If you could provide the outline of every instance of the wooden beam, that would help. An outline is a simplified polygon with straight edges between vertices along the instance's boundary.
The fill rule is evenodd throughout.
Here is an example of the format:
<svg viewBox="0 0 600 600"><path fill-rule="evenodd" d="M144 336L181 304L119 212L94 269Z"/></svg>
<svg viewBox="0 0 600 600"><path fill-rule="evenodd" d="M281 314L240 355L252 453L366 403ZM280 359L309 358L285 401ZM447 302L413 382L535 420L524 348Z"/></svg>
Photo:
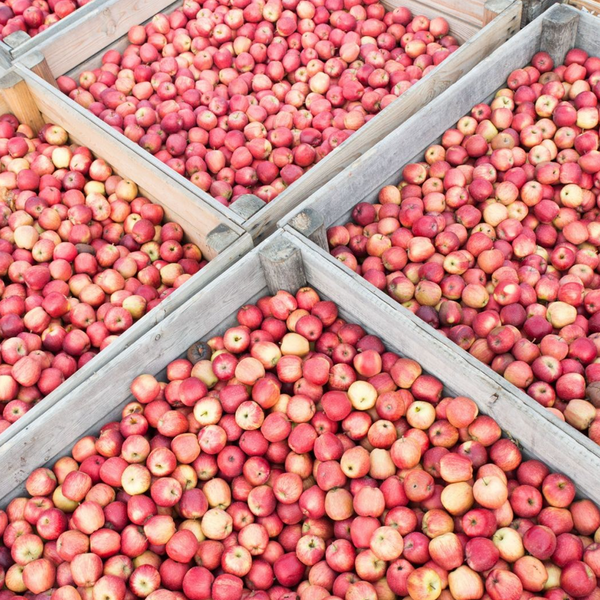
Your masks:
<svg viewBox="0 0 600 600"><path fill-rule="evenodd" d="M548 52L556 65L562 64L567 53L571 49L575 47L579 18L579 14L575 11L564 6L560 6L548 14L543 17L541 38L540 41L540 50Z"/></svg>
<svg viewBox="0 0 600 600"><path fill-rule="evenodd" d="M30 91L24 80L12 71L10 71L0 78L0 94L7 104L11 112L16 116L19 121L28 125L37 133L41 127L45 124L44 120Z"/></svg>
<svg viewBox="0 0 600 600"><path fill-rule="evenodd" d="M306 284L306 277L304 273L303 262L301 252L297 246L279 236L273 240L267 242L261 248L259 253L261 265L264 271L268 287L271 293L274 294L278 291L285 290L291 293L295 293L298 289Z"/></svg>
<svg viewBox="0 0 600 600"><path fill-rule="evenodd" d="M58 85L54 76L44 56L41 52L35 50L23 56L19 61L19 63L29 69L56 88L58 89Z"/></svg>
<svg viewBox="0 0 600 600"><path fill-rule="evenodd" d="M230 209L245 220L251 217L267 205L265 202L253 194L244 194L229 206Z"/></svg>
<svg viewBox="0 0 600 600"><path fill-rule="evenodd" d="M292 227L326 251L329 249L326 230L323 216L314 209L308 208L299 213L291 219L290 224Z"/></svg>

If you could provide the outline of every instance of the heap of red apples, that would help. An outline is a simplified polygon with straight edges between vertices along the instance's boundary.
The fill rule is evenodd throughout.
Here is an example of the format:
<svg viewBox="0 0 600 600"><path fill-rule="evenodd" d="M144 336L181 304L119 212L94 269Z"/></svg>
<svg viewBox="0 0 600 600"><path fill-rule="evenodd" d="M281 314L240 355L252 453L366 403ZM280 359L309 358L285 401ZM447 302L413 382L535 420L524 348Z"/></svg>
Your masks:
<svg viewBox="0 0 600 600"><path fill-rule="evenodd" d="M599 138L600 58L589 57L583 50L573 49L567 53L564 65L554 66L548 53L536 53L530 66L513 72L491 104L479 104L452 129L445 131L440 144L429 147L422 162L405 166L399 186L386 186L379 192L379 204L360 203L354 208L351 224L329 228L328 236L333 255L461 346L561 418L599 443L600 369L600 277L598 273L600 237L600 165Z"/></svg>
<svg viewBox="0 0 600 600"><path fill-rule="evenodd" d="M36 138L28 126L20 125L13 115L1 115L0 123L0 433L7 428L179 286L206 264L197 245L184 243L182 229L177 223L165 221L163 208L141 196L135 183L114 175L110 166L103 160L94 158L89 149L69 144L67 131L55 125L45 125Z"/></svg>
<svg viewBox="0 0 600 600"><path fill-rule="evenodd" d="M78 8L86 4L92 0L1 0L0 5L0 40L17 31L25 31L31 38L45 30L52 25L72 13Z"/></svg>
<svg viewBox="0 0 600 600"><path fill-rule="evenodd" d="M599 600L600 512L590 500L576 500L573 482L536 460L523 460L517 444L503 437L494 419L478 414L477 404L465 397L444 397L442 384L415 362L386 351L380 339L339 318L335 303L321 300L312 288L301 288L295 296L283 291L242 308L237 315L239 324L207 342L212 351L211 360L178 359L168 364L164 383L147 374L135 377L130 389L135 399L123 408L121 421L106 424L98 437L87 436L76 443L70 456L59 459L52 468L37 468L25 482L29 497L15 498L0 515L0 581L5 587L0 600L23 597L57 600L245 600L394 600L399 597L415 600Z"/></svg>
<svg viewBox="0 0 600 600"><path fill-rule="evenodd" d="M62 76L57 81L62 91L225 205L245 194L252 193L267 203L459 47L445 19L411 15L410 10L401 6L388 13L382 3L373 0L231 0L227 2L184 0L182 7L168 15L158 14L145 26L131 27L128 36L130 44L122 53L112 49L104 54L101 68L82 72L77 80Z"/></svg>

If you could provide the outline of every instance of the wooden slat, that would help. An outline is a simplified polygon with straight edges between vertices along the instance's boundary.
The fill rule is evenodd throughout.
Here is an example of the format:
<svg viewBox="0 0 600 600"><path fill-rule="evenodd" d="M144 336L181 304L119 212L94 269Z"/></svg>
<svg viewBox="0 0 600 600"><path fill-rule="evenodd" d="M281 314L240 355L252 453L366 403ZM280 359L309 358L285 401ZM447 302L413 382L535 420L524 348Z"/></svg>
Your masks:
<svg viewBox="0 0 600 600"><path fill-rule="evenodd" d="M576 46L583 49L591 55L594 56L600 56L600 37L599 33L600 23L600 16L596 16L583 12L579 12L579 22L576 41Z"/></svg>
<svg viewBox="0 0 600 600"><path fill-rule="evenodd" d="M345 309L346 313L381 338L387 346L398 349L400 353L419 362L431 374L441 380L452 394L470 396L485 414L492 416L506 433L518 441L530 454L572 478L582 493L590 498L600 501L600 479L589 474L600 472L600 448L590 440L555 417L504 379L381 292L311 242L301 243L297 235L290 232L287 239L297 239L301 249L307 281Z"/></svg>
<svg viewBox="0 0 600 600"><path fill-rule="evenodd" d="M434 99L423 109L358 158L352 165L324 185L297 208L290 210L286 218L281 221L280 225L290 220L303 209L310 208L322 214L326 227L340 223L350 212L354 205L361 201L374 202L382 186L393 183L398 183L404 166L415 159L421 160L424 151L476 104L490 98L497 89L504 86L506 78L511 71L526 64L539 49L539 41L542 25L539 19L514 36L509 44L502 46L462 78L459 83L451 87L443 94Z"/></svg>

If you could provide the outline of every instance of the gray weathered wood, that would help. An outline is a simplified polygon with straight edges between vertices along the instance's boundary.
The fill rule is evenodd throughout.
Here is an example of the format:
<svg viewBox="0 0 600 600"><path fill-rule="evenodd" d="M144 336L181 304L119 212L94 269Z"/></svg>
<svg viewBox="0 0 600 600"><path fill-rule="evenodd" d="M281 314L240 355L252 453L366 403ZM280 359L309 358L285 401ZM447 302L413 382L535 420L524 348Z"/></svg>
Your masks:
<svg viewBox="0 0 600 600"><path fill-rule="evenodd" d="M3 39L4 43L11 48L11 55L13 49L19 46L28 42L32 39L25 31L17 30Z"/></svg>
<svg viewBox="0 0 600 600"><path fill-rule="evenodd" d="M105 133L126 145L129 153L144 157L163 178L168 177L236 223L241 225L259 242L276 229L277 222L313 193L328 184L329 180L456 81L517 31L520 25L521 1L512 2L490 23L484 27L492 12L485 9L486 0L385 0L386 8L405 5L418 14L437 16L442 14L448 19L453 33L466 42L446 60L373 119L267 205L251 203L247 211L245 200L239 200L230 207L224 207L203 191L108 126L104 127ZM102 53L113 46L122 50L126 43L126 29L120 29L122 23L129 22L131 12L116 21L118 25L104 32L106 16L98 12L94 31L103 31L102 36L87 34L83 48L74 48L68 41L68 35L73 33L74 26L44 44L39 48L45 55L55 78L68 72L73 76L83 70L99 66ZM108 0L107 5L116 7L140 0ZM100 120L84 110L88 118L100 124ZM164 6L167 0L152 0ZM138 22L147 18L138 16ZM78 26L76 32L82 35ZM97 40L104 40L100 46Z"/></svg>
<svg viewBox="0 0 600 600"><path fill-rule="evenodd" d="M213 250L216 253L220 252L228 247L236 240L240 237L238 233L225 223L221 223L207 235L207 243Z"/></svg>
<svg viewBox="0 0 600 600"><path fill-rule="evenodd" d="M269 290L273 294L280 290L285 290L291 293L294 293L307 282L304 273L301 254L297 247L285 240L280 236L276 236L274 239L266 241L266 245L260 245L260 261L263 269Z"/></svg>
<svg viewBox="0 0 600 600"><path fill-rule="evenodd" d="M556 9L548 13L543 16L542 31L540 42L540 49L548 52L556 65L563 63L566 53L575 46L577 34L579 15L577 11L565 6L558 6Z"/></svg>
<svg viewBox="0 0 600 600"><path fill-rule="evenodd" d="M155 14L173 5L173 0L94 0L73 12L33 38L26 40L14 47L11 53L13 59L19 58L34 49L42 49L47 48L57 64L68 64L73 60L80 62L82 56L88 56L102 47L97 44L105 45L112 36L118 37L127 31L130 26L143 22Z"/></svg>
<svg viewBox="0 0 600 600"><path fill-rule="evenodd" d="M522 26L526 25L537 18L552 6L560 2L560 0L524 0L523 5Z"/></svg>
<svg viewBox="0 0 600 600"><path fill-rule="evenodd" d="M296 215L290 220L290 225L300 233L324 249L328 251L328 243L326 230L324 220L322 214L311 208L307 208Z"/></svg>
<svg viewBox="0 0 600 600"><path fill-rule="evenodd" d="M253 194L245 194L241 196L234 202L230 205L230 209L236 214L246 220L253 216L266 206L265 202Z"/></svg>
<svg viewBox="0 0 600 600"><path fill-rule="evenodd" d="M598 35L598 30L600 17L579 11L579 20L576 43L576 46L584 50L593 56L600 56L600 35Z"/></svg>

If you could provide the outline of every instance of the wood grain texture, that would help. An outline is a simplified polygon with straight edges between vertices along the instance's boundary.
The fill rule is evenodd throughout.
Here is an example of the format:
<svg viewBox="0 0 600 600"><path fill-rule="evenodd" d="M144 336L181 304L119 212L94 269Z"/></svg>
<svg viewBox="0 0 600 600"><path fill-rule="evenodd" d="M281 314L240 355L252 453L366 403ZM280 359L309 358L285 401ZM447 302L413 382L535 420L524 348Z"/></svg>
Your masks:
<svg viewBox="0 0 600 600"><path fill-rule="evenodd" d="M326 250L328 250L327 234L323 217L319 212L311 208L306 208L293 217L290 221L290 225L305 237L309 239L317 245Z"/></svg>
<svg viewBox="0 0 600 600"><path fill-rule="evenodd" d="M540 49L548 52L554 61L555 65L563 64L566 53L575 46L577 34L579 17L579 13L571 8L566 6L558 6L556 9L546 14L542 18L542 31L540 41Z"/></svg>
<svg viewBox="0 0 600 600"><path fill-rule="evenodd" d="M573 478L581 493L600 502L600 479L588 475L600 470L600 447L544 409L532 399L391 299L311 242L299 239L291 228L287 239L298 239L308 283L343 308L346 314L382 339L387 346L420 363L424 369L442 381L450 394L470 396L478 405L481 412L492 416L506 433L518 441L527 453Z"/></svg>
<svg viewBox="0 0 600 600"><path fill-rule="evenodd" d="M241 196L230 206L230 210L242 218L244 221L256 214L266 206L265 202L253 194L245 194Z"/></svg>
<svg viewBox="0 0 600 600"><path fill-rule="evenodd" d="M41 52L35 50L28 53L20 59L20 64L27 68L53 86L53 87L58 88L56 80L44 56Z"/></svg>
<svg viewBox="0 0 600 600"><path fill-rule="evenodd" d="M220 334L233 324L236 312L243 305L267 293L267 281L260 257L274 241L290 246L300 256L308 285L314 287L322 297L338 303L341 317L363 325L368 332L380 337L389 349L422 363L426 370L444 383L446 393L471 396L482 412L495 418L506 433L519 441L526 456L542 460L554 470L567 473L575 481L579 492L600 503L600 480L589 475L600 470L598 448L588 438L577 439L570 435L565 425L523 394L516 393L510 384L468 355L407 311L401 309L388 297L368 287L361 277L336 264L335 260L311 242L304 242L294 233L278 232L267 242L254 250L216 280L212 282L120 354L118 359L96 371L73 392L22 431L5 447L0 447L0 506L22 491L23 483L32 468L51 463L68 452L76 440L87 434L96 434L104 423L118 417L122 408L131 398L129 386L134 377L142 373L163 374L168 362L183 355L190 343ZM62 431L60 436L43 435L49 431ZM111 381L110 394L106 394L106 381Z"/></svg>
<svg viewBox="0 0 600 600"><path fill-rule="evenodd" d="M311 207L323 216L326 227L346 222L355 204L362 201L374 202L382 186L399 183L404 165L417 160L422 160L424 151L432 144L436 143L444 132L451 127L476 104L490 99L497 90L505 85L506 78L512 70L524 66L538 50L542 26L540 18L514 36L509 43L502 46L468 73L455 85L434 99L417 114L407 120L381 141L363 154L351 165L313 193L308 199L297 207L289 209L287 217L280 221L280 227L301 211Z"/></svg>
<svg viewBox="0 0 600 600"><path fill-rule="evenodd" d="M18 74L11 70L4 75L0 80L0 94L4 102L12 113L18 118L20 122L29 125L36 132L44 125L44 121L40 111L26 83Z"/></svg>
<svg viewBox="0 0 600 600"><path fill-rule="evenodd" d="M301 254L297 246L287 241L281 236L275 236L260 247L259 253L261 265L264 271L268 288L271 294L275 294L278 290L284 290L293 293L306 284L306 278L304 273Z"/></svg>
<svg viewBox="0 0 600 600"><path fill-rule="evenodd" d="M594 56L600 56L600 35L598 34L600 26L600 16L596 16L579 11L579 21L576 42L576 46L583 49L591 55Z"/></svg>

